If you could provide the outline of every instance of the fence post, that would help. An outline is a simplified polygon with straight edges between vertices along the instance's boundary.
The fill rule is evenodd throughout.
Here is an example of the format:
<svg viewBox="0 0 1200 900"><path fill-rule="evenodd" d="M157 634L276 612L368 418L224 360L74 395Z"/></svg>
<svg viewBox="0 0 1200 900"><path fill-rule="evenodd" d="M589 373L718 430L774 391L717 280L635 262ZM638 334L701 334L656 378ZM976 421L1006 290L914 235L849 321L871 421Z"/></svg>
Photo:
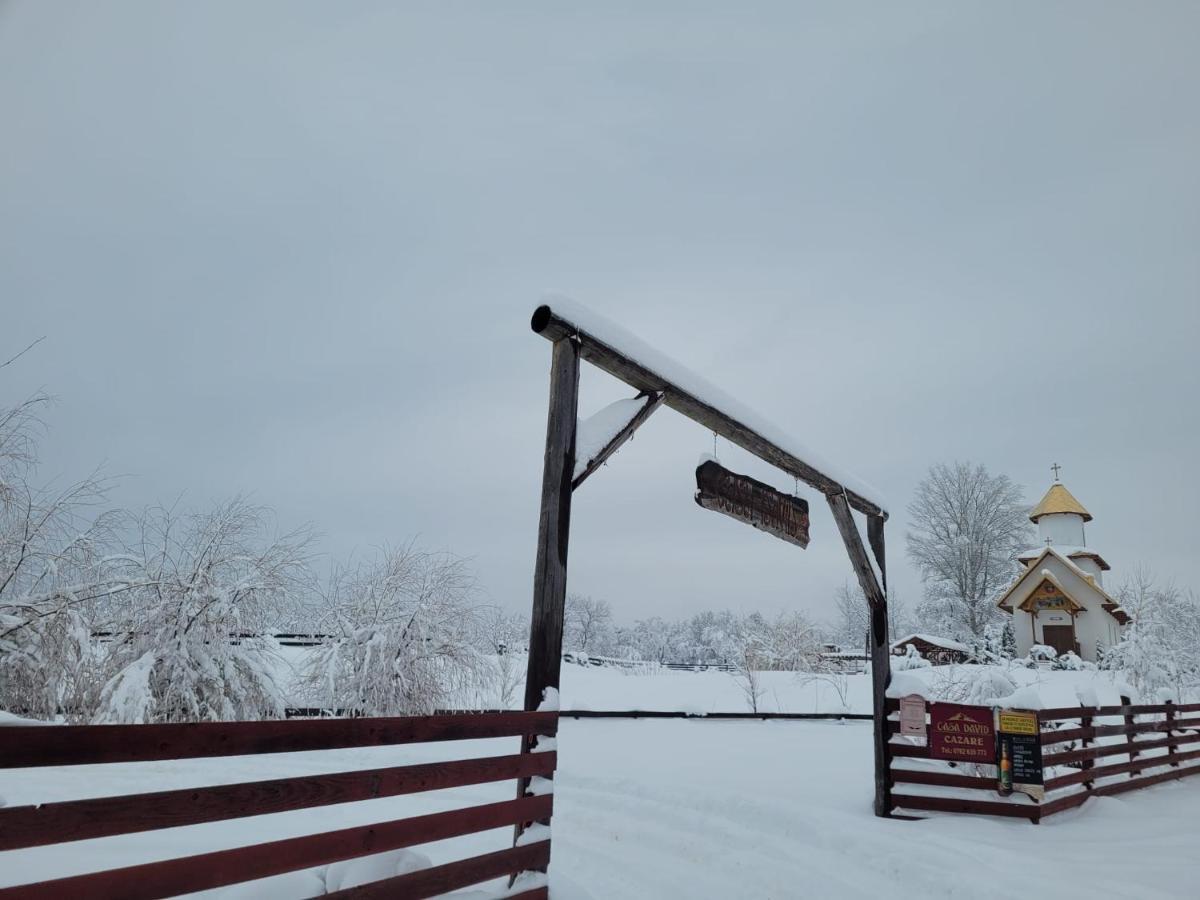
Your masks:
<svg viewBox="0 0 1200 900"><path fill-rule="evenodd" d="M1131 702L1130 698L1122 695L1120 698L1124 708L1125 737L1129 747L1129 760L1131 764L1139 754L1134 745L1135 733L1131 730L1134 724L1135 717L1130 708ZM1129 777L1134 778L1141 774L1142 769L1135 769L1130 772Z"/></svg>
<svg viewBox="0 0 1200 900"><path fill-rule="evenodd" d="M1084 714L1080 716L1081 728L1087 729L1092 728L1093 718L1090 714ZM1090 770L1094 768L1095 762L1092 758L1088 758L1081 762L1080 768L1084 770ZM1084 788L1089 791L1093 789L1095 783L1091 778L1083 782ZM1091 742L1085 733L1081 741L1082 745L1082 749L1087 750Z"/></svg>
<svg viewBox="0 0 1200 900"><path fill-rule="evenodd" d="M1176 753L1176 748L1173 742L1174 738L1174 730L1173 726L1175 718L1175 713L1173 701L1166 700L1165 720L1167 724L1166 736L1168 740L1167 754L1171 767L1179 767L1179 762L1175 759Z"/></svg>

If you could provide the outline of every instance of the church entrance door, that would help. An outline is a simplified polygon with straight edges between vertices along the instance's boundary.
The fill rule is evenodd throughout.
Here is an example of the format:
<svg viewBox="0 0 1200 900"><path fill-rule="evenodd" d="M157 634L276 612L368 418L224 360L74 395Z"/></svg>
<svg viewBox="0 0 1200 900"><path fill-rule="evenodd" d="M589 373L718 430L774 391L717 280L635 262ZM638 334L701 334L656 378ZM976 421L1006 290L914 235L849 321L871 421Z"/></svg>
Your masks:
<svg viewBox="0 0 1200 900"><path fill-rule="evenodd" d="M1043 635L1043 640L1046 645L1051 647L1060 655L1069 652L1077 652L1074 625L1051 625L1047 624L1042 627Z"/></svg>

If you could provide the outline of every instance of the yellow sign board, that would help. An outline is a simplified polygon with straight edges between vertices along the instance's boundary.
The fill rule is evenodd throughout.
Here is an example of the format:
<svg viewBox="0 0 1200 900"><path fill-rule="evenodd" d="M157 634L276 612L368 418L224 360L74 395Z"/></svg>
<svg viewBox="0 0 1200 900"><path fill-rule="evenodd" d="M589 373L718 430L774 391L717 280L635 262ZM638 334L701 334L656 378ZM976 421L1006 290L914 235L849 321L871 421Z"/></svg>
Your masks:
<svg viewBox="0 0 1200 900"><path fill-rule="evenodd" d="M1025 735L1039 735L1039 729L1037 713L1033 712L1002 710L999 714L999 731L1003 733Z"/></svg>

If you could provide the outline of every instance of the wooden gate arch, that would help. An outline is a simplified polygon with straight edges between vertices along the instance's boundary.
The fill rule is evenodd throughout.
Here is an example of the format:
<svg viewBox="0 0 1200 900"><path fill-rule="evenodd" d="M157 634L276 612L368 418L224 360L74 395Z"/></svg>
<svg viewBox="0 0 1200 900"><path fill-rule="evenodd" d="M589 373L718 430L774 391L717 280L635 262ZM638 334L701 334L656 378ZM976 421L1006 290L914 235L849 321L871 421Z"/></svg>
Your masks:
<svg viewBox="0 0 1200 900"><path fill-rule="evenodd" d="M873 678L875 815L886 817L891 813L886 690L890 680L884 527L889 514L873 490L851 476L837 472L774 425L615 324L570 300L557 299L534 310L530 328L551 342L550 388L533 593L533 606L525 700L525 710L539 709L548 688L559 688L572 495L661 405L672 409L824 494L870 610L870 650ZM643 401L623 427L579 469L576 458L579 381L581 360L589 363L631 386ZM852 513L865 515L868 543L878 569L873 566Z"/></svg>

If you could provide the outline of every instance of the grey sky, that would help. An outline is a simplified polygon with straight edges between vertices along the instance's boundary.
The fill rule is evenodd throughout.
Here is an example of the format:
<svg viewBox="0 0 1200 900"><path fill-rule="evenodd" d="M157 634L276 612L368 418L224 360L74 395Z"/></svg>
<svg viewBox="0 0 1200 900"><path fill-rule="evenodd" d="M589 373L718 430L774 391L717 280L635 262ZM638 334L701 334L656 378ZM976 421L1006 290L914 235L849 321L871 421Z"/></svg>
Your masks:
<svg viewBox="0 0 1200 900"><path fill-rule="evenodd" d="M1088 536L1120 575L1138 560L1193 585L1200 448L1200 116L1200 7L1193 3L846 4L40 3L0 4L0 351L48 339L0 381L0 402L42 385L57 395L43 474L73 476L104 460L125 478L113 499L131 507L178 496L198 506L243 490L276 509L284 526L313 521L334 554L411 537L473 557L490 596L517 609L529 603L550 349L526 324L540 297L555 290L588 304L699 371L884 492L893 511L889 540L895 585L912 602L921 586L903 556L904 506L930 463L971 458L1014 477L1036 502L1060 461L1065 482L1096 517ZM712 436L663 411L576 498L569 587L608 598L622 619L722 607L829 611L831 590L850 574L832 522L813 492L813 543L805 553L693 504L693 468ZM584 375L584 413L624 393L594 371ZM722 444L721 460L787 489L791 481Z"/></svg>

